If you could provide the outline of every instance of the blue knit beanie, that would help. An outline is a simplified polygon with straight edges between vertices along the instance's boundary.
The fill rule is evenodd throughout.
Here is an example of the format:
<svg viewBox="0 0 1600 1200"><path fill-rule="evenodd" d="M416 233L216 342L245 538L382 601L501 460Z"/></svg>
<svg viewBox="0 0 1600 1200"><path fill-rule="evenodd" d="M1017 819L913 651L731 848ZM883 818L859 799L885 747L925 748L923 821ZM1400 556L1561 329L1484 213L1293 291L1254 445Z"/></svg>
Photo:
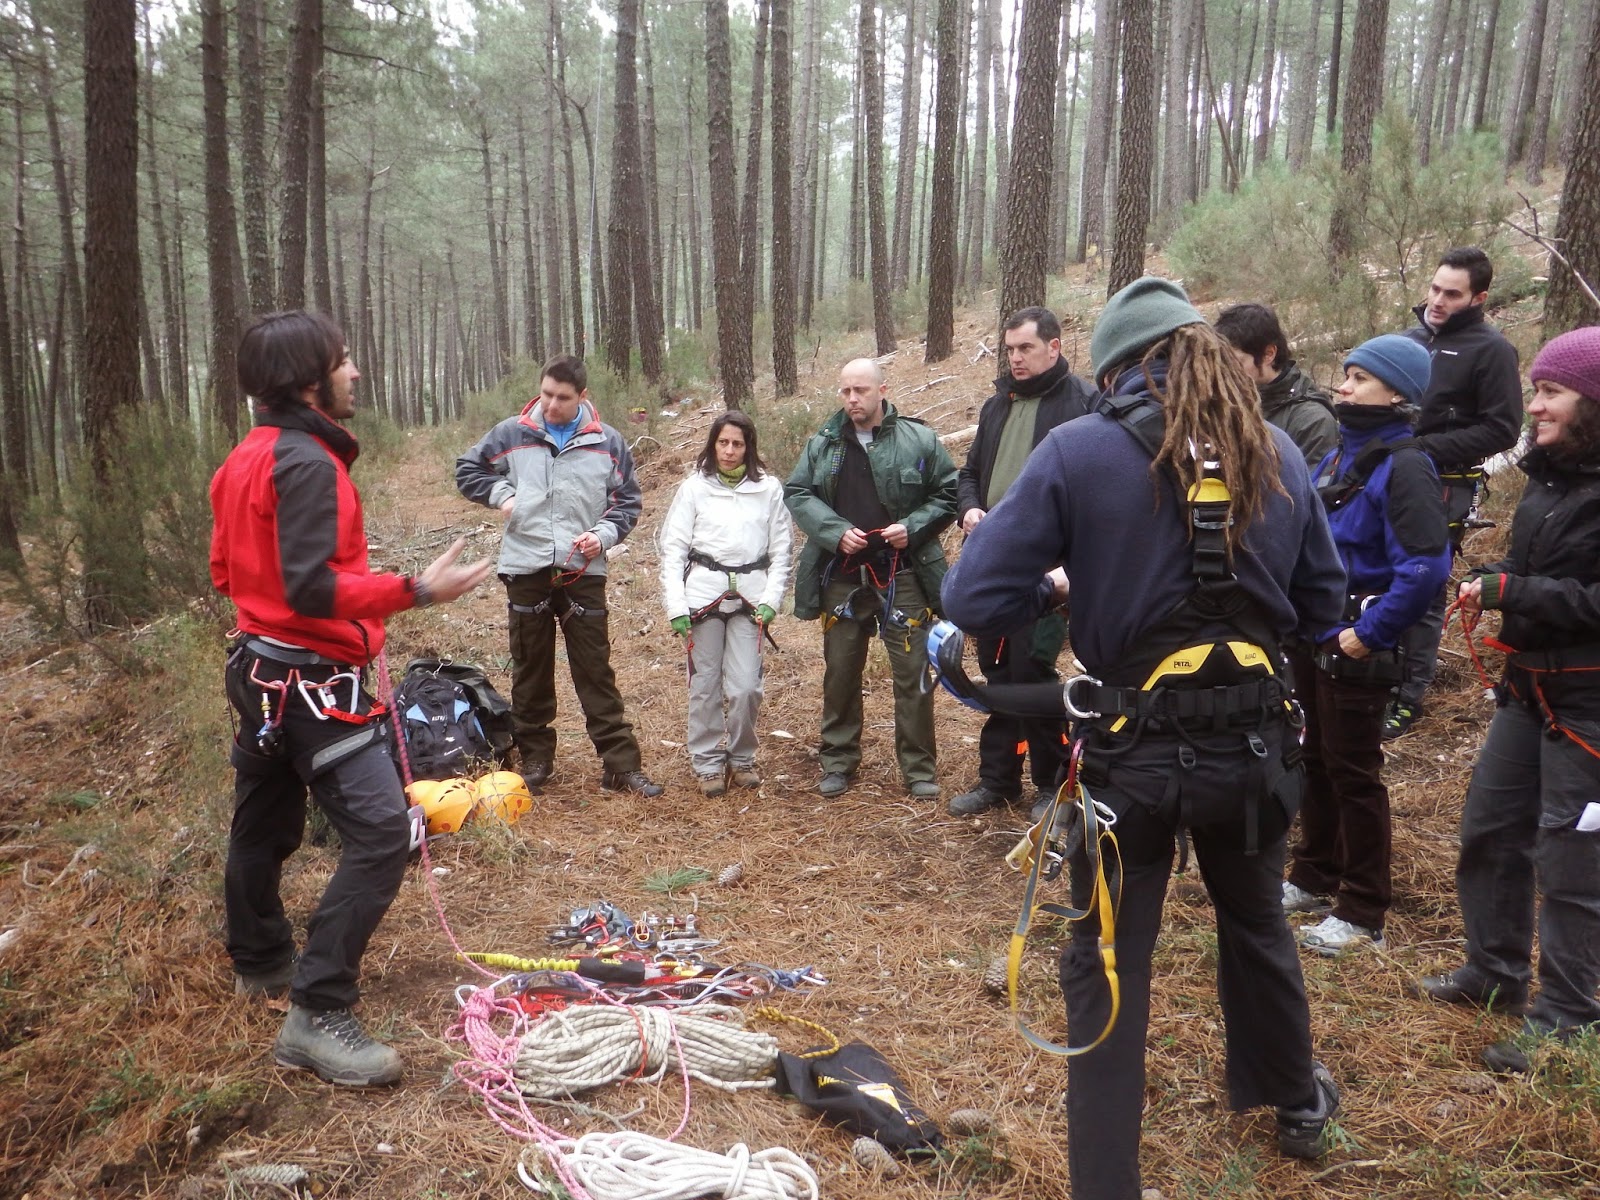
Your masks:
<svg viewBox="0 0 1600 1200"><path fill-rule="evenodd" d="M1419 405L1430 381L1431 359L1426 348L1411 338L1397 334L1385 334L1371 339L1351 351L1344 361L1345 368L1357 366L1377 378L1401 396L1405 403Z"/></svg>

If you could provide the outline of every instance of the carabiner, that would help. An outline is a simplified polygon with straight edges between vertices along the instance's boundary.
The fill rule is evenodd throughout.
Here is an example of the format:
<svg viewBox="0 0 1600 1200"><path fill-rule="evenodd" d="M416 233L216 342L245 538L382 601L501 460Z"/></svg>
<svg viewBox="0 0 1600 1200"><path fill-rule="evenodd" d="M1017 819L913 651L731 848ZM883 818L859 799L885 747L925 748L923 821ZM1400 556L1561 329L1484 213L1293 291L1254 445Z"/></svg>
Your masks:
<svg viewBox="0 0 1600 1200"><path fill-rule="evenodd" d="M1069 715L1079 720L1091 720L1100 718L1102 714L1097 710L1080 708L1073 700L1073 687L1080 684L1092 687L1102 686L1102 681L1085 673L1071 677L1065 683L1063 690L1064 707Z"/></svg>

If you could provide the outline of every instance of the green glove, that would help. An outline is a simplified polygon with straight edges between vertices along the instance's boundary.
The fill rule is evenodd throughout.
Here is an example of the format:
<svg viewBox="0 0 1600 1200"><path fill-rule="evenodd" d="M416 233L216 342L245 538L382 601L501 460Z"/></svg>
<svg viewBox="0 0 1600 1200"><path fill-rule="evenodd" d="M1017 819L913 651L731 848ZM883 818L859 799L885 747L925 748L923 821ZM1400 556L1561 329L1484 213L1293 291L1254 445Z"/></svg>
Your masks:
<svg viewBox="0 0 1600 1200"><path fill-rule="evenodd" d="M764 604L757 606L756 613L758 620L764 626L770 626L774 621L776 617L776 613L772 607L768 605Z"/></svg>
<svg viewBox="0 0 1600 1200"><path fill-rule="evenodd" d="M689 616L684 615L671 618L670 625L675 636L687 637L691 628L691 621Z"/></svg>

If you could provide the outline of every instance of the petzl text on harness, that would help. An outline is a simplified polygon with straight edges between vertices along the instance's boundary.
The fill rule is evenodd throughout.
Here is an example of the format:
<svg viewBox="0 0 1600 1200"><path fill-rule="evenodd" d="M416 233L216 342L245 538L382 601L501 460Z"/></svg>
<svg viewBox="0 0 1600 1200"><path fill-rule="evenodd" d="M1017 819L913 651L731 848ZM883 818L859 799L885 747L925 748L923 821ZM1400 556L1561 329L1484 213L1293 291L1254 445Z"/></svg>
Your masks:
<svg viewBox="0 0 1600 1200"><path fill-rule="evenodd" d="M828 1054L817 1057L801 1057L780 1051L777 1066L778 1089L821 1115L826 1120L859 1135L870 1136L894 1153L936 1149L943 1138L932 1118L909 1098L903 1080L876 1049L860 1041L853 1041Z"/></svg>

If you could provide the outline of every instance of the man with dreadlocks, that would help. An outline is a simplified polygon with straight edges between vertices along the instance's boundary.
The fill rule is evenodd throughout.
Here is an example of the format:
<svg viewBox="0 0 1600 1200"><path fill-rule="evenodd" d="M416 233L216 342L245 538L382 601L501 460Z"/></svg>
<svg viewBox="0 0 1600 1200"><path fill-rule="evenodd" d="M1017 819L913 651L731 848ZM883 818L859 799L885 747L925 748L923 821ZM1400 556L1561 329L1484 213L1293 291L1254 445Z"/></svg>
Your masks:
<svg viewBox="0 0 1600 1200"><path fill-rule="evenodd" d="M1286 835L1299 796L1298 748L1280 644L1336 624L1344 601L1344 573L1302 457L1288 436L1264 423L1253 383L1178 285L1147 276L1110 299L1090 340L1095 380L1104 389L1095 413L1052 430L987 520L974 530L942 590L949 619L979 638L1022 626L1071 595L1070 635L1087 674L1068 683L1080 800L1113 824L1123 868L1112 955L1102 948L1099 912L1078 921L1059 965L1071 1042L1087 1048L1068 1059L1069 1163L1074 1200L1138 1200L1138 1157L1152 955L1179 830L1187 830L1218 918L1218 991L1226 1024L1226 1077L1231 1107L1275 1106L1280 1149L1299 1158L1324 1154L1339 1093L1328 1070L1313 1061L1306 996L1296 949L1279 901ZM1085 905L1094 881L1087 841L1070 855L1074 904Z"/></svg>

